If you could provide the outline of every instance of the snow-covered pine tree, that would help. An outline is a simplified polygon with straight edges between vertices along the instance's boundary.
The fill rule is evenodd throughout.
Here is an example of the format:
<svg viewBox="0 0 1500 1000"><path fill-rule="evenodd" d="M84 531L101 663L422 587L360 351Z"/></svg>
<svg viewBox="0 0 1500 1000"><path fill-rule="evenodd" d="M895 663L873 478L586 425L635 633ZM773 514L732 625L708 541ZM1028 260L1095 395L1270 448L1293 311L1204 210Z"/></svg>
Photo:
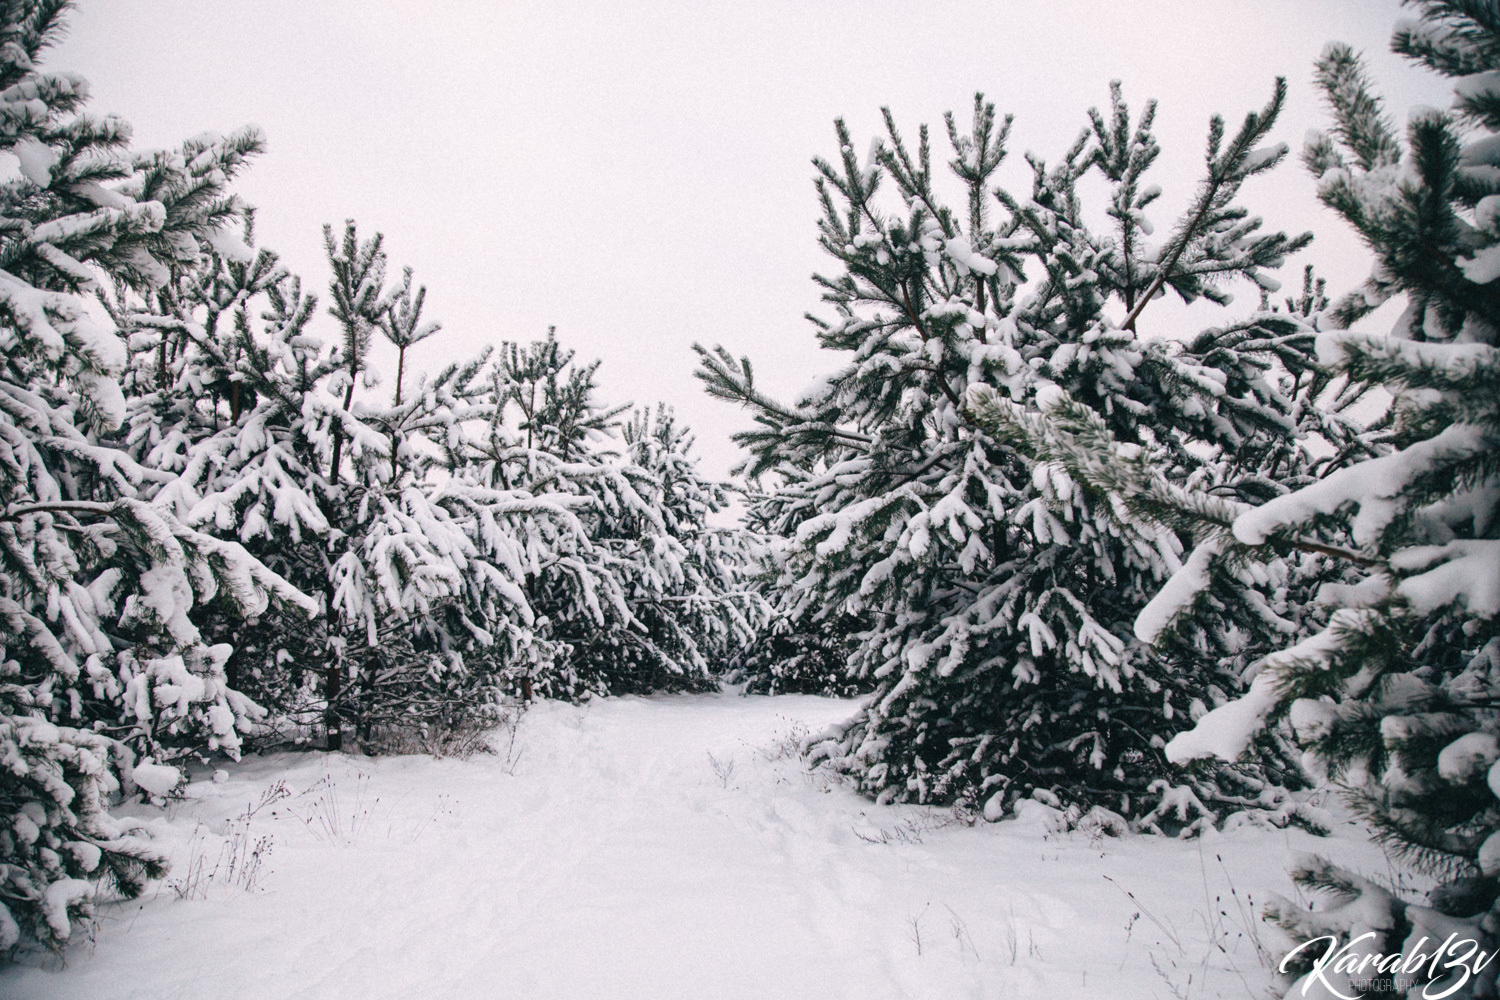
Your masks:
<svg viewBox="0 0 1500 1000"><path fill-rule="evenodd" d="M1099 413L1057 390L1041 414L1029 413L983 384L971 388L968 399L973 416L1036 461L1059 465L1079 488L1138 523L1159 525L1195 547L1183 570L1142 610L1134 625L1135 636L1181 671L1198 670L1205 661L1242 676L1263 656L1319 629L1323 621L1315 596L1326 585L1352 581L1339 547L1305 541L1299 548L1256 553L1232 539L1233 519L1256 502L1283 495L1379 450L1378 440L1347 414L1369 388L1365 382L1333 386L1333 375L1314 366L1309 349L1328 302L1309 265L1300 296L1286 298L1283 317L1263 293L1260 315L1263 330L1233 336L1241 353L1238 381L1281 396L1277 409L1287 417L1286 434L1247 436L1239 448L1219 448L1184 480L1165 473L1160 449L1119 440ZM1231 777L1244 783L1246 766L1271 773L1279 784L1296 786L1304 782L1293 762L1299 755L1285 730L1274 727L1257 735L1253 766L1243 761ZM1296 820L1316 828L1326 822L1318 811L1289 799L1277 813L1252 818ZM1184 358L1216 352L1227 331L1209 331L1183 345ZM1215 704L1223 704L1229 693L1211 689ZM1304 444L1315 439L1317 456ZM1194 718L1209 706L1195 705Z"/></svg>
<svg viewBox="0 0 1500 1000"><path fill-rule="evenodd" d="M0 186L0 349L0 441L0 794L0 952L25 939L60 948L91 912L95 881L132 896L161 871L161 859L106 812L121 771L152 794L165 794L181 777L166 761L178 754L216 749L233 754L258 709L227 684L222 667L231 647L207 644L189 615L208 601L253 618L277 601L314 611L312 602L237 546L191 529L154 498L173 474L141 464L110 442L127 414L119 380L128 358L118 330L97 317L87 298L114 283L149 295L181 261L196 258L221 240L220 224L235 208L226 183L260 139L251 131L226 140L194 140L177 151L132 157L125 123L82 113L88 86L79 76L41 72L35 62L59 32L68 3L6 0L0 10L0 148L18 158L20 173Z"/></svg>
<svg viewBox="0 0 1500 1000"><path fill-rule="evenodd" d="M406 350L436 329L420 317L425 291L406 278L389 293L384 287L385 256L380 239L361 240L351 222L337 239L327 232L334 317L341 337L331 349L310 331L317 302L268 250L211 255L181 277L171 302L137 302L128 320L172 340L168 390L155 389L135 402L143 412L176 414L170 428L136 435L153 459L181 469L165 496L188 522L233 537L321 601L328 613L309 623L268 615L244 628L214 616L203 627L235 632L238 649L229 666L239 683L302 736L320 723L335 748L351 724L363 738L392 727L431 730L474 724L494 714L505 665L526 655L537 639L523 588L528 562L557 541L583 532L566 499L495 489L461 473L478 452L467 440L488 422L486 357L412 379L405 370ZM367 353L378 330L398 348L403 369L399 398L379 402ZM156 344L143 337L138 361L149 370ZM364 396L350 391L357 377L368 383ZM159 429L160 422L148 414L142 426Z"/></svg>
<svg viewBox="0 0 1500 1000"><path fill-rule="evenodd" d="M360 431L374 429L351 415L354 394L363 372L367 390L379 382L367 361L374 332L388 305L382 299L387 261L381 233L361 242L354 222L347 219L341 241L335 239L332 226L324 225L325 252L331 271L329 313L338 321L342 335L329 358L330 372L325 391L342 397L342 414L331 414L327 426L331 441L329 468L331 529L344 539L354 540L358 515L351 491L343 488L343 453L346 436L351 439L350 465L355 489L366 485L369 450L360 447ZM417 657L407 643L411 633L401 615L384 617L385 635L379 635L380 618L369 599L368 580L356 541L333 552L328 574L324 580L329 636L324 655L324 724L328 749L342 748L343 721L371 707L372 699L348 688L363 676L377 676L391 669L399 673Z"/></svg>
<svg viewBox="0 0 1500 1000"><path fill-rule="evenodd" d="M383 642L381 668L359 673L362 724L418 725L428 734L466 730L495 721L502 696L537 663L556 660L556 646L526 595L527 582L564 552L573 552L586 537L583 501L565 491L501 488L485 480L487 434L501 408L494 396L496 368L487 349L476 358L406 382L407 351L440 328L421 319L426 288L412 289L411 270L405 269L401 284L387 293L379 324L382 336L398 350L398 375L389 405L365 405L360 414L389 437L387 494L399 488L400 506L386 505L384 518L373 520L364 561L373 565L386 602L364 601L366 630L391 617L402 621L414 655L392 662ZM432 547L422 561L411 557L414 537ZM431 592L429 596L394 598L397 579L410 595ZM423 582L422 577L442 575L441 591ZM379 467L366 472L367 479L380 480Z"/></svg>
<svg viewBox="0 0 1500 1000"><path fill-rule="evenodd" d="M531 559L527 584L527 600L540 612L552 654L532 661L516 676L518 693L528 701L538 694L565 697L607 692L607 683L575 653L572 640L620 643L617 633L633 620L617 577L623 566L617 555L591 541L607 517L619 516L623 508L644 511L647 507L630 478L596 452L627 407L599 407L594 377L600 362L573 366L573 351L565 351L550 328L546 339L525 345L508 341L501 346L491 389L492 412L482 458L475 470L482 480L503 488L541 489L571 494L586 508L586 531L579 537L565 541L545 559Z"/></svg>
<svg viewBox="0 0 1500 1000"><path fill-rule="evenodd" d="M801 606L795 619L786 607L776 607L782 552L787 541L775 532L770 494L757 478L747 484L742 525L746 533L757 540L758 557L752 583L767 601L768 618L752 642L731 661L730 677L743 683L745 694L803 693L847 698L870 691L871 680L850 672L850 665L859 633L865 630L861 619L854 615L820 616L816 607Z"/></svg>
<svg viewBox="0 0 1500 1000"><path fill-rule="evenodd" d="M1286 147L1263 145L1281 107L1285 88L1279 81L1272 101L1230 137L1217 117L1210 126L1205 180L1167 240L1153 246L1146 211L1161 194L1145 177L1158 152L1152 103L1134 123L1117 86L1109 116L1099 113L1055 166L1031 156L1033 191L1023 199L995 186L1010 124L978 97L968 135L949 116L950 168L967 197L959 213L939 202L926 129L913 152L886 114L887 133L861 162L841 121L839 164L817 160L821 242L842 270L817 279L837 318L816 323L820 343L850 359L790 407L760 392L748 361L700 348L707 391L750 408L760 426L740 434L751 476L775 471L783 481L762 512L787 541L779 583L781 612L818 621L851 614L864 619L851 668L876 684L871 703L813 748L881 801L968 799L993 816L1026 794L1142 814L1162 795L1164 735L1199 702L1237 687L1227 667L1181 671L1131 638L1134 615L1178 563L1177 537L1081 489L1061 463L1037 460L1008 432L998 433L966 404L971 387L986 387L1031 419L1046 420L1058 399L1074 400L1118 438L1148 451L1169 477L1183 483L1212 463L1201 455L1271 450L1293 430L1292 400L1270 375L1276 360L1298 364L1310 344L1297 318L1265 310L1185 344L1136 332L1144 309L1164 290L1225 303L1228 278L1274 288L1263 272L1309 239L1268 233L1234 201L1244 181L1277 165ZM1096 170L1108 186L1107 227L1096 231L1084 213L1077 182ZM1252 783L1232 796L1207 781L1199 787L1232 808L1273 802L1276 793ZM1255 476L1232 467L1228 487L1252 490ZM876 197L889 178L896 198Z"/></svg>
<svg viewBox="0 0 1500 1000"><path fill-rule="evenodd" d="M579 365L550 330L546 339L526 345L503 344L494 389L497 417L492 421L484 474L502 487L554 492L577 498L586 533L549 560L537 561L527 584L530 603L547 622L546 635L560 645L555 659L538 663L522 681L524 690L564 697L704 687L749 638L760 616L761 599L745 585L748 555L742 540L707 523L728 499L724 488L703 478L688 450L692 440L668 413L638 414L624 425L623 452L615 447L625 406L605 407L597 401L597 361Z"/></svg>
<svg viewBox="0 0 1500 1000"><path fill-rule="evenodd" d="M253 216L245 213L243 239L180 269L174 279L150 297L132 297L124 289L111 305L123 328L132 330L133 365L126 382L131 414L127 444L139 461L177 475L160 496L178 515L223 536L234 537L280 573L323 601L328 557L322 538L331 501L325 459L298 424L280 417L327 374L319 370L319 344L306 330L318 303L268 250L254 250ZM245 623L204 607L195 619L205 634L233 641L236 649L225 666L230 678L271 713L266 725L281 731L289 719L304 719L321 691L316 671L328 638L324 615L305 619L270 613ZM198 507L205 497L234 486L206 524ZM227 503L239 509L242 524L224 508Z"/></svg>
<svg viewBox="0 0 1500 1000"><path fill-rule="evenodd" d="M1284 902L1267 913L1297 938L1372 929L1369 951L1389 952L1457 932L1493 954L1500 941L1500 639L1500 551L1495 514L1500 502L1500 280L1500 9L1480 0L1420 0L1419 19L1398 26L1392 48L1455 80L1454 111L1415 110L1401 141L1356 56L1346 45L1330 45L1318 62L1318 78L1335 116L1332 134L1311 137L1303 159L1319 181L1321 198L1355 227L1377 258L1370 280L1331 309L1318 354L1335 374L1390 391L1390 409L1376 425L1389 437L1390 452L1343 468L1302 489L1241 513L1231 521L1235 544L1274 550L1338 543L1361 577L1355 585L1329 588L1322 596L1332 610L1323 632L1266 659L1245 696L1210 713L1167 746L1173 759L1237 758L1252 735L1277 719L1288 719L1306 752L1305 765L1340 785L1380 838L1439 881L1422 907L1314 859L1295 873L1304 886L1331 891L1339 905L1314 913ZM1406 309L1387 336L1349 328L1396 294L1406 296ZM1495 966L1446 996L1494 996ZM1172 581L1180 599L1192 596L1192 581Z"/></svg>
<svg viewBox="0 0 1500 1000"><path fill-rule="evenodd" d="M767 619L768 605L753 584L758 538L740 528L711 524L711 518L727 509L733 496L728 485L705 478L692 451L694 438L666 404L659 404L655 411L636 409L622 428L625 460L651 477L650 504L660 511L664 535L653 533L654 523L637 515L617 524L616 531L637 545L642 556L656 560L658 584L633 587L626 597L637 620L645 627L650 647L661 652L657 662L672 673L651 683L653 688L678 685L671 663L689 666L694 674L719 675L755 637Z"/></svg>

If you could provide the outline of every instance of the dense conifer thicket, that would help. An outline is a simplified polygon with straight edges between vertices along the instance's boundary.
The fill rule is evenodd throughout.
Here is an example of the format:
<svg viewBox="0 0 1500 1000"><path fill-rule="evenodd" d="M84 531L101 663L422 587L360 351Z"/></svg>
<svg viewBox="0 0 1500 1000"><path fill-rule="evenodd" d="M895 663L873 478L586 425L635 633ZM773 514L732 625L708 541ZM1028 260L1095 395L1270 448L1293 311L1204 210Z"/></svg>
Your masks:
<svg viewBox="0 0 1500 1000"><path fill-rule="evenodd" d="M268 250L253 248L253 216L228 185L264 143L258 131L195 138L170 151L133 152L124 122L87 115L84 80L36 68L69 5L55 0L0 1L0 148L20 165L0 192L0 720L0 954L25 940L60 948L89 916L97 880L132 895L163 870L160 857L107 807L121 793L167 796L182 782L184 761L281 740L378 748L391 733L433 738L494 722L503 698L700 687L745 644L763 616L744 536L709 523L730 497L697 470L689 435L666 409L623 416L595 400L594 366L576 366L552 337L421 375L415 362L438 326L424 316L425 291L408 271L392 281L382 237L362 238L352 223L324 230L330 277L325 305ZM382 339L396 355L395 380L383 385L371 353Z"/></svg>
<svg viewBox="0 0 1500 1000"><path fill-rule="evenodd" d="M808 741L807 754L880 802L954 803L990 818L1045 807L1064 825L1188 835L1233 823L1322 825L1298 788L1332 784L1436 889L1420 903L1311 857L1295 877L1334 900L1318 910L1276 900L1266 913L1300 940L1373 931L1367 951L1391 952L1457 934L1500 949L1500 392L1500 9L1493 0L1413 0L1393 48L1456 84L1452 110L1419 109L1397 130L1352 50L1331 44L1315 68L1335 123L1302 151L1324 202L1355 228L1376 258L1365 285L1333 300L1309 267L1290 298L1270 273L1312 238L1262 230L1241 190L1287 158L1273 135L1286 85L1236 128L1210 121L1200 182L1160 234L1154 101L1132 112L1118 83L1069 148L1051 160L1027 154L1028 190L1002 184L1012 122L978 95L967 127L948 115L941 156L924 125L910 142L891 115L863 155L841 120L834 157L816 160L824 313L811 319L829 371L790 404L763 393L750 360L698 346L698 375L709 393L749 411L743 488L706 478L670 406L611 405L600 398L598 362L581 362L553 334L425 371L442 331L412 270L393 271L383 236L325 226L327 285L294 274L255 238L254 214L230 185L265 143L253 128L142 153L121 120L89 115L84 80L37 67L70 4L62 0L0 0L0 148L17 166L0 185L0 948L61 947L89 922L97 887L133 896L164 869L139 826L109 814L124 796L171 797L191 763L284 744L377 751L483 732L517 701L711 689L727 674L757 693L864 695L849 721ZM1215 306L1218 323L1181 336L1154 303L1170 295ZM1406 308L1387 335L1359 328L1397 296ZM1451 992L1494 997L1498 964Z"/></svg>
<svg viewBox="0 0 1500 1000"><path fill-rule="evenodd" d="M413 347L439 331L421 317L426 294L408 270L387 288L383 239L361 239L351 222L340 233L326 232L332 313L342 336L329 346L308 330L318 304L268 251L213 258L176 285L173 296L120 309L122 325L138 328L140 460L171 469L177 477L163 496L189 522L231 534L307 593L322 596L326 612L306 622L262 617L251 629L217 618L215 630L240 637L229 667L247 695L277 709L276 725L298 732L321 721L335 747L350 726L365 740L391 726L448 727L489 723L505 694L574 695L696 686L751 633L760 606L739 581L747 563L737 537L706 523L727 500L723 487L703 479L687 452L689 440L666 411L619 426L623 408L602 408L595 397L594 365L578 366L553 337L527 346L510 344L429 376L411 374ZM396 348L396 384L382 387L370 357L377 337Z"/></svg>

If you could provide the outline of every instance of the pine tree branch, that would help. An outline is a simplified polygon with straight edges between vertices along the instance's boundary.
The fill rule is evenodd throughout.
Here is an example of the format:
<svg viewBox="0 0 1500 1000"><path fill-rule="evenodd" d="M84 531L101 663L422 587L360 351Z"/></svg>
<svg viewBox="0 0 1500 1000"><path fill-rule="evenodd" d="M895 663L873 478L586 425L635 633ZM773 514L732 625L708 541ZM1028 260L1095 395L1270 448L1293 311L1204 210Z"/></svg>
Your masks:
<svg viewBox="0 0 1500 1000"><path fill-rule="evenodd" d="M1201 234L1200 229L1217 206L1220 194L1226 185L1236 185L1251 173L1265 169L1265 165L1250 167L1242 174L1253 143L1268 132L1278 116L1285 97L1286 87L1284 78L1277 78L1275 92L1270 102L1259 114L1251 112L1236 137L1222 156L1214 156L1217 131L1212 128L1208 176L1201 187L1198 202L1185 224L1180 228L1169 246L1169 251L1155 278L1121 324L1121 328L1135 333L1137 319L1147 305L1173 275L1173 271L1191 245Z"/></svg>
<svg viewBox="0 0 1500 1000"><path fill-rule="evenodd" d="M0 522L12 522L37 513L78 513L110 516L117 512L118 508L116 504L104 502L86 501L54 501L26 504L11 508L0 515Z"/></svg>

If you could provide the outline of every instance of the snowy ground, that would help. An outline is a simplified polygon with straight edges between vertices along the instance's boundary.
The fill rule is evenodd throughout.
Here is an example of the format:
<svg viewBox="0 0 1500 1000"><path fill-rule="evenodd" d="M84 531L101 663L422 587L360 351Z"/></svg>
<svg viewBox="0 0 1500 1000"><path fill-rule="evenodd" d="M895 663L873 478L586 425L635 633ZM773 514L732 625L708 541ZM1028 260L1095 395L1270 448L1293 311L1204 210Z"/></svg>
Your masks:
<svg viewBox="0 0 1500 1000"><path fill-rule="evenodd" d="M1318 850L1383 878L1388 863L1353 830L1334 838L1246 829L1200 841L1058 835L1019 821L969 827L942 810L875 806L788 755L794 737L847 716L851 703L810 697L750 698L718 695L539 705L525 716L511 742L501 733L498 754L465 760L306 754L247 760L221 784L198 780L167 812L141 807L175 866L173 879L139 901L108 907L95 942L79 942L63 965L42 959L0 971L0 997L189 1000L201 998L443 998L687 998L1244 997L1262 995L1270 977L1251 937L1276 950L1281 943L1236 900L1291 889L1284 872L1291 851ZM227 872L232 854L244 861L261 838L271 838L261 868ZM234 824L279 783L291 794Z"/></svg>

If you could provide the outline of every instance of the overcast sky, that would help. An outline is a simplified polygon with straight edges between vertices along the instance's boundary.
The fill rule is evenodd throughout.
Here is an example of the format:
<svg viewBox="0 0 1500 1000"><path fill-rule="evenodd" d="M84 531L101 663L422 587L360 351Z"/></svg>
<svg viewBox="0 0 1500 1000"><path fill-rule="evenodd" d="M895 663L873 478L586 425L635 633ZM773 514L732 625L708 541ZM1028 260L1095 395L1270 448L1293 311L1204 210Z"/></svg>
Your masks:
<svg viewBox="0 0 1500 1000"><path fill-rule="evenodd" d="M411 264L445 333L418 348L427 369L500 340L541 337L550 324L584 357L602 357L603 394L610 402L671 402L696 430L708 470L722 475L736 458L728 434L747 422L740 412L704 396L691 376L695 339L751 355L767 387L789 396L838 362L818 350L802 314L821 305L809 275L826 266L816 245L811 156L834 153L832 119L845 116L862 151L888 104L909 133L953 108L964 120L976 89L1017 117L1004 179L1029 192L1022 151L1059 156L1118 77L1134 105L1158 97L1157 133L1164 150L1155 177L1167 192L1151 217L1162 236L1192 193L1209 115L1221 111L1233 124L1268 98L1275 75L1287 76L1292 91L1277 136L1299 151L1306 131L1327 121L1311 82L1312 62L1329 39L1362 48L1398 122L1413 104L1448 105L1448 87L1388 53L1389 30L1401 11L1395 0L1053 0L720 2L401 0L80 0L68 39L46 61L91 80L94 112L116 112L134 124L137 147L169 146L191 135L258 123L270 145L237 189L258 208L260 242L275 249L317 289L326 286L320 226L349 217L386 235L394 272ZM1318 236L1281 274L1289 287L1309 259L1342 291L1368 273L1368 255L1315 200L1312 182L1295 160L1247 188L1245 202L1272 226ZM1163 333L1215 319L1213 310L1152 309ZM1241 287L1238 308L1255 303Z"/></svg>

